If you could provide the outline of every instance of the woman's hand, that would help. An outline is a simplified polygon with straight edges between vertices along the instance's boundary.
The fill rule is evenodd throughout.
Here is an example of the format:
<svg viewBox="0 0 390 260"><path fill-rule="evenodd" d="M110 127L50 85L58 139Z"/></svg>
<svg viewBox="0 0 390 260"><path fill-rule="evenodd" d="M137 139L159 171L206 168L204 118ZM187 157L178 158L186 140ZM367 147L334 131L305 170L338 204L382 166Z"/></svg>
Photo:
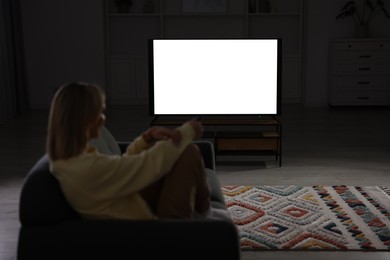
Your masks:
<svg viewBox="0 0 390 260"><path fill-rule="evenodd" d="M143 134L143 138L146 142L149 145L153 145L156 141L171 139L175 145L179 145L181 140L181 133L179 130L173 129L164 128L164 127L155 126L146 130Z"/></svg>
<svg viewBox="0 0 390 260"><path fill-rule="evenodd" d="M175 129L171 129L163 127L157 126L153 126L145 131L142 136L146 143L151 146L155 144L155 142L162 140L166 140L171 139L172 141L175 145L179 145L181 141L182 137L181 133L179 130ZM196 120L191 120L186 122L192 126L195 134L194 139L197 139L203 136L203 127L200 121Z"/></svg>
<svg viewBox="0 0 390 260"><path fill-rule="evenodd" d="M191 120L186 122L188 123L193 127L194 131L195 134L194 139L198 139L198 138L202 137L203 133L203 126L199 120Z"/></svg>

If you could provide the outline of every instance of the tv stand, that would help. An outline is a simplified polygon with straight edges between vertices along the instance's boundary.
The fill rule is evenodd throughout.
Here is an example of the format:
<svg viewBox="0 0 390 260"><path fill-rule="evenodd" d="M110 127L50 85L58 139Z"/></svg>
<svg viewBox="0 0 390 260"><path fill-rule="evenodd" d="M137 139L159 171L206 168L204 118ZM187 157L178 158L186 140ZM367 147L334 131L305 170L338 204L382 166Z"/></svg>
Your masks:
<svg viewBox="0 0 390 260"><path fill-rule="evenodd" d="M222 117L202 116L201 122L204 128L203 139L210 139L214 142L216 156L221 155L243 155L266 156L274 156L276 163L281 167L282 160L281 147L281 123L279 118L275 116L239 117L235 118L227 117ZM172 127L180 125L189 119L186 117L158 117L152 119L151 126L159 125L160 126Z"/></svg>

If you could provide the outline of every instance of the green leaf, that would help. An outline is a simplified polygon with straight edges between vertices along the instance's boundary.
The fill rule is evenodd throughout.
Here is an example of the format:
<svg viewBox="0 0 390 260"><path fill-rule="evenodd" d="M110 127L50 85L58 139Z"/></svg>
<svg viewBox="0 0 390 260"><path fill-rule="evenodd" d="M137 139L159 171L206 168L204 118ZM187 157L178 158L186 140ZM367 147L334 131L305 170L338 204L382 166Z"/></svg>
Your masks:
<svg viewBox="0 0 390 260"><path fill-rule="evenodd" d="M336 19L343 18L347 17L348 16L354 15L356 11L355 1L348 1L341 9L341 13L336 16Z"/></svg>
<svg viewBox="0 0 390 260"><path fill-rule="evenodd" d="M374 11L375 9L375 8L371 2L372 1L368 0L366 1L366 5L372 10L370 11Z"/></svg>
<svg viewBox="0 0 390 260"><path fill-rule="evenodd" d="M386 9L383 1L381 0L377 0L377 4L381 9L384 13L387 18L390 18L390 14L387 9Z"/></svg>
<svg viewBox="0 0 390 260"><path fill-rule="evenodd" d="M356 4L355 1L350 1L346 2L346 3L342 8L341 10L343 10L341 11L345 10L351 6L354 6Z"/></svg>

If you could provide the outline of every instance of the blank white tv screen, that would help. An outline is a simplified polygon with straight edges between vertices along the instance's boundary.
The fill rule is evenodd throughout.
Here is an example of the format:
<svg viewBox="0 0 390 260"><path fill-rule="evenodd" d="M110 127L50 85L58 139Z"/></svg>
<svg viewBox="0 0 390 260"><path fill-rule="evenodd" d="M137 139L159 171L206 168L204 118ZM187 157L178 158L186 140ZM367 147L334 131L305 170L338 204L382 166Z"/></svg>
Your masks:
<svg viewBox="0 0 390 260"><path fill-rule="evenodd" d="M150 107L152 115L279 115L280 111L280 47L281 39L150 39L149 44Z"/></svg>

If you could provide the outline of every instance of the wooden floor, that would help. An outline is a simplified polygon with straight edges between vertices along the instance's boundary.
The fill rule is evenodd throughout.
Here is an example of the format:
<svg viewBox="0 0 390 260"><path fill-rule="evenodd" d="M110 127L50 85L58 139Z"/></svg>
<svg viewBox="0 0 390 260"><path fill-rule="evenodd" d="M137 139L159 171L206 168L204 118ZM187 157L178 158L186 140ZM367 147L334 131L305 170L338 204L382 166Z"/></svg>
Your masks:
<svg viewBox="0 0 390 260"><path fill-rule="evenodd" d="M223 185L313 185L317 184L330 185L336 184L357 185L390 185L390 108L339 108L317 107L306 108L296 105L284 105L282 118L282 152L283 156L282 167L278 168L271 158L228 156L217 158L217 173ZM17 236L19 227L18 214L18 203L20 187L24 177L28 170L45 151L45 139L47 119L47 110L31 112L0 125L0 260L16 259ZM109 106L107 110L107 126L118 141L131 140L149 126L151 119L145 106ZM271 252L261 251L259 252L242 252L242 260L257 259L314 259L318 260L329 259L357 260L361 259L390 260L390 252Z"/></svg>

